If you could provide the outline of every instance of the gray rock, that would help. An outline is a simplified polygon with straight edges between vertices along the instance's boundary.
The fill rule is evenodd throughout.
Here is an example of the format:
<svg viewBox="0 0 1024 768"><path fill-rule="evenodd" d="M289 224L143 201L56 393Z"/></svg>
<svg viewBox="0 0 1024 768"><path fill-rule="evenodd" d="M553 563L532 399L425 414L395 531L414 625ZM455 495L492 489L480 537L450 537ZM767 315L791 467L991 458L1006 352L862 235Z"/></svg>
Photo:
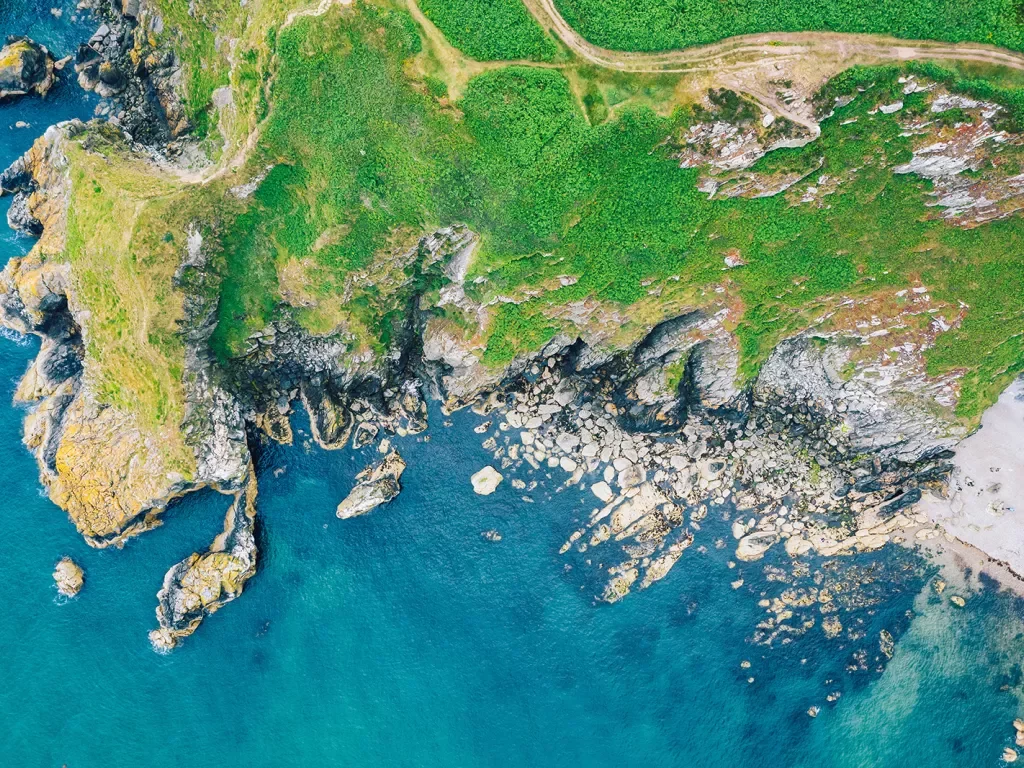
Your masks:
<svg viewBox="0 0 1024 768"><path fill-rule="evenodd" d="M356 476L358 483L337 508L337 518L346 519L364 514L394 499L402 489L399 480L406 466L397 451L392 450L384 459L362 471Z"/></svg>

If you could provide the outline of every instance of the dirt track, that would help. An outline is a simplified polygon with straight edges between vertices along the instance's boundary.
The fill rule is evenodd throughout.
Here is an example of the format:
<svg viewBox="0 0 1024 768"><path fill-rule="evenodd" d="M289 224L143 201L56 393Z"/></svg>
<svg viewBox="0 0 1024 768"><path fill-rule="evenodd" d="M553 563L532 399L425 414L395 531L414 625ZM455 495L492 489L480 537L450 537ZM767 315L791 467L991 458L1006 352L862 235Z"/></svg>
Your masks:
<svg viewBox="0 0 1024 768"><path fill-rule="evenodd" d="M631 72L691 72L729 67L731 60L755 58L826 57L841 62L862 59L903 61L908 60L957 60L999 65L1024 71L1024 55L982 44L901 40L887 36L822 32L770 33L739 36L709 45L655 53L638 53L608 50L592 44L586 40L567 23L554 5L554 0L524 0L527 7L542 26L557 35L567 47L586 60L601 67Z"/></svg>

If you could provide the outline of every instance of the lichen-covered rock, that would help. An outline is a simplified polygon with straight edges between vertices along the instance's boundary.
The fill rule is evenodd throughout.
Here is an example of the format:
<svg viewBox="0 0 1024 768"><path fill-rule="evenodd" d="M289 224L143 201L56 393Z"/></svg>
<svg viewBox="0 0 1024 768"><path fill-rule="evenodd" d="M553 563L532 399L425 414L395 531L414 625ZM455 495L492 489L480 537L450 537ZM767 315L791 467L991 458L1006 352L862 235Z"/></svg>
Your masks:
<svg viewBox="0 0 1024 768"><path fill-rule="evenodd" d="M156 650L166 652L174 648L181 640L194 632L206 616L215 612L242 593L245 583L256 573L257 551L255 536L255 523L257 486L252 467L244 489L237 492L226 516L224 529L206 553L194 553L168 571L157 597L158 603L156 612L159 627L150 633L150 640Z"/></svg>
<svg viewBox="0 0 1024 768"><path fill-rule="evenodd" d="M0 102L32 93L42 96L47 94L55 82L54 60L47 48L26 37L9 36L0 52Z"/></svg>
<svg viewBox="0 0 1024 768"><path fill-rule="evenodd" d="M337 507L337 518L347 519L364 514L394 499L402 489L399 480L406 466L398 452L393 450L384 459L359 473L356 477L358 483L349 494Z"/></svg>
<svg viewBox="0 0 1024 768"><path fill-rule="evenodd" d="M84 584L84 572L70 557L65 557L58 562L53 573L53 577L59 593L67 597L74 597L79 593Z"/></svg>

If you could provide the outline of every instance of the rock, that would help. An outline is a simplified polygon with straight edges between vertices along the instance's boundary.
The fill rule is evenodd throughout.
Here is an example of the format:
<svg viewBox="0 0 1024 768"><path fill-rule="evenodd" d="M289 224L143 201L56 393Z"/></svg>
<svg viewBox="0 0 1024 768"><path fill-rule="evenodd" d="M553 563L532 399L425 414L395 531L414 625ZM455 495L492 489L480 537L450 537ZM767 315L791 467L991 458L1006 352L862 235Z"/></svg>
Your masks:
<svg viewBox="0 0 1024 768"><path fill-rule="evenodd" d="M64 557L56 566L53 575L58 591L66 597L74 597L79 593L84 583L84 572L70 557Z"/></svg>
<svg viewBox="0 0 1024 768"><path fill-rule="evenodd" d="M381 460L356 475L357 483L350 493L337 507L337 518L346 519L362 515L394 499L401 491L399 480L406 466L397 451L393 450Z"/></svg>
<svg viewBox="0 0 1024 768"><path fill-rule="evenodd" d="M1017 751L1010 747L1006 747L1003 751L1002 756L1002 760L1007 763L1012 763L1017 761L1018 755Z"/></svg>
<svg viewBox="0 0 1024 768"><path fill-rule="evenodd" d="M806 539L800 536L790 536L785 543L785 549L787 554L791 557L798 557L810 552L813 548L812 543Z"/></svg>
<svg viewBox="0 0 1024 768"><path fill-rule="evenodd" d="M815 705L810 707L807 711L808 716L814 718L818 715L820 711L819 707Z"/></svg>
<svg viewBox="0 0 1024 768"><path fill-rule="evenodd" d="M0 51L0 102L33 93L43 97L47 94L56 80L54 72L54 59L46 48L26 37L8 36L6 43Z"/></svg>
<svg viewBox="0 0 1024 768"><path fill-rule="evenodd" d="M257 491L255 474L250 467L245 489L237 492L225 518L224 530L214 541L206 554L194 553L170 569L165 576L162 589L158 592L156 613L159 626L148 635L154 648L159 652L167 652L196 630L205 617L215 612L242 593L245 584L256 572L257 550L255 538L255 506Z"/></svg>
<svg viewBox="0 0 1024 768"><path fill-rule="evenodd" d="M880 638L879 642L880 650L887 659L891 659L893 656L895 645L894 639L888 631L884 629L880 631Z"/></svg>
<svg viewBox="0 0 1024 768"><path fill-rule="evenodd" d="M748 562L761 559L771 546L775 544L779 538L778 534L774 532L769 532L761 531L746 535L739 541L736 552L737 559Z"/></svg>
<svg viewBox="0 0 1024 768"><path fill-rule="evenodd" d="M497 530L488 530L481 533L482 538L488 541L495 542L500 542L502 538L501 534Z"/></svg>
<svg viewBox="0 0 1024 768"><path fill-rule="evenodd" d="M792 412L799 403L822 417L838 420L837 414L842 414L841 429L848 435L852 452L879 456L882 460L893 459L911 463L950 447L965 435L965 427L957 423L952 411L936 401L944 382L925 377L923 358L889 366L885 377L843 376L855 344L842 344L842 339L822 345L808 335L785 340L776 347L762 367L754 386L754 398Z"/></svg>
<svg viewBox="0 0 1024 768"><path fill-rule="evenodd" d="M556 439L556 444L563 452L570 452L580 444L580 439L577 435L569 433L560 433Z"/></svg>
<svg viewBox="0 0 1024 768"><path fill-rule="evenodd" d="M635 464L629 464L626 468L620 471L617 476L617 482L621 489L627 489L640 485L646 481L646 472L643 467Z"/></svg>
<svg viewBox="0 0 1024 768"><path fill-rule="evenodd" d="M591 486L592 493L601 501L607 504L615 497L615 495L607 482L599 481Z"/></svg>
<svg viewBox="0 0 1024 768"><path fill-rule="evenodd" d="M961 608L965 607L966 601L962 596L955 595L950 596L950 601L955 605Z"/></svg>
<svg viewBox="0 0 1024 768"><path fill-rule="evenodd" d="M471 480L474 492L480 495L488 495L492 494L503 480L503 476L493 467L489 465L472 475Z"/></svg>

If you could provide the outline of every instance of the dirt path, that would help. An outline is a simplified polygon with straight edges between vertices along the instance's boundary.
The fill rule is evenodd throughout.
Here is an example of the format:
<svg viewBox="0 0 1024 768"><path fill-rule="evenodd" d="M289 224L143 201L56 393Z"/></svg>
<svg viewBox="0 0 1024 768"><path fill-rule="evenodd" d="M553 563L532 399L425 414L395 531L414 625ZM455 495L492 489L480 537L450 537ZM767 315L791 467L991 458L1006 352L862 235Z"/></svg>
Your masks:
<svg viewBox="0 0 1024 768"><path fill-rule="evenodd" d="M819 32L771 33L740 36L709 45L655 53L620 52L593 45L573 29L560 14L552 0L522 0L536 20L585 61L603 68L636 73L702 73L714 83L745 93L773 113L806 127L815 135L820 131L806 99L784 104L768 84L782 80L798 82L807 97L815 86L842 70L859 63L919 60L954 60L998 65L1024 71L1024 55L982 44L955 44L924 41L906 41L886 36ZM445 67L453 75L449 84L453 97L458 97L468 80L486 70L515 63L537 66L554 66L532 62L476 62L457 51L424 15L414 0L407 0L409 11L425 31L427 37ZM262 126L256 126L232 155L214 167L190 171L172 170L177 178L187 183L206 184L241 166L256 146ZM320 0L318 5L290 12L281 28L287 27L300 18L322 15L335 5L349 5L353 0Z"/></svg>
<svg viewBox="0 0 1024 768"><path fill-rule="evenodd" d="M880 35L846 34L824 32L768 33L739 36L709 45L655 53L637 53L609 50L592 44L586 40L567 23L555 6L554 0L524 0L528 9L541 25L552 32L575 53L595 65L627 72L693 72L727 67L738 59L749 57L766 58L822 56L841 62L863 58L900 61L913 60L960 60L1000 65L1024 71L1024 55L987 45L968 43L960 44L904 40Z"/></svg>

